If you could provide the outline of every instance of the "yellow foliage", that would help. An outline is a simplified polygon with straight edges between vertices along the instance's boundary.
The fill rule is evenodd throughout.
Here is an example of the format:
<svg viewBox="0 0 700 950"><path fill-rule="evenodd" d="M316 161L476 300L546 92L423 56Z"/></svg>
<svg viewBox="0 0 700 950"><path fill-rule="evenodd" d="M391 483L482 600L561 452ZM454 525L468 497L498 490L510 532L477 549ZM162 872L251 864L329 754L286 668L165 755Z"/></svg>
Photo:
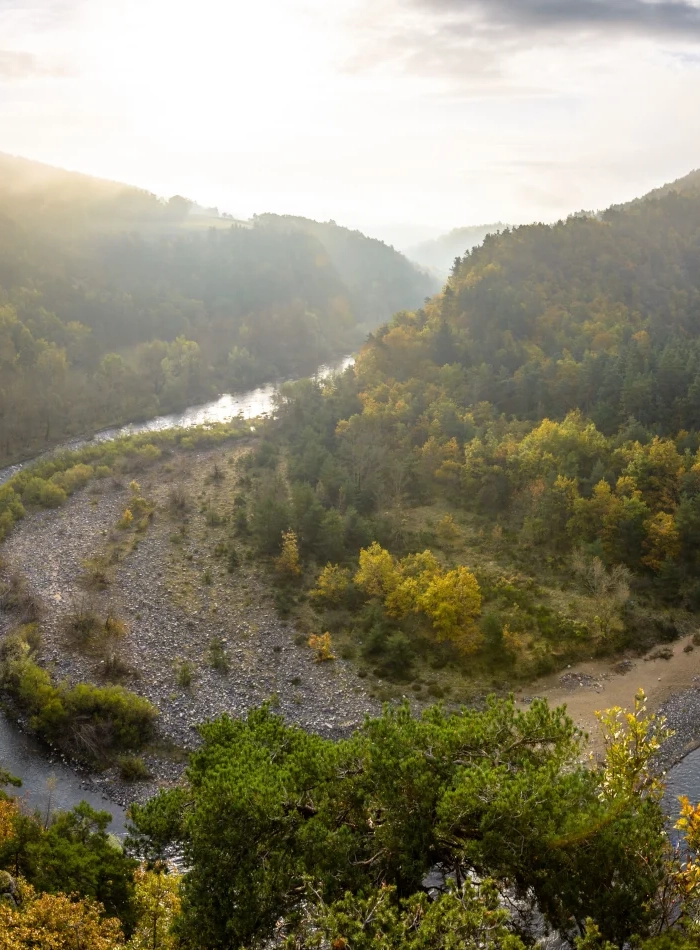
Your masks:
<svg viewBox="0 0 700 950"><path fill-rule="evenodd" d="M356 585L372 596L381 598L388 613L398 619L413 613L424 613L430 620L439 640L450 640L466 653L473 652L481 643L481 636L474 623L481 610L481 595L475 576L464 566L445 573L430 550L405 557L398 561L375 541L369 549L363 549L360 554L360 568L355 576Z"/></svg>
<svg viewBox="0 0 700 950"><path fill-rule="evenodd" d="M74 950L78 947L94 950L124 950L123 938L119 921L113 918L102 918L102 905L87 899L78 901L61 894L37 894L31 886L18 880L18 889L21 900L19 906L6 902L0 902L0 950Z"/></svg>
<svg viewBox="0 0 700 950"><path fill-rule="evenodd" d="M0 798L0 847L14 836L14 819L19 813L19 808L14 800Z"/></svg>
<svg viewBox="0 0 700 950"><path fill-rule="evenodd" d="M335 656L332 651L331 633L327 632L321 635L313 635L308 639L308 644L316 653L316 662L321 662L333 660Z"/></svg>
<svg viewBox="0 0 700 950"><path fill-rule="evenodd" d="M338 565L329 563L322 571L317 581L317 586L310 592L310 596L314 599L334 605L339 603L343 598L347 590L350 580L349 572L346 568L342 568Z"/></svg>
<svg viewBox="0 0 700 950"><path fill-rule="evenodd" d="M631 798L645 795L660 801L664 791L664 783L652 765L653 758L663 742L672 734L665 726L665 719L654 714L647 716L646 695L640 688L635 697L634 711L629 712L617 706L596 714L603 732L605 748L605 760L601 782L601 798L611 800L626 796Z"/></svg>
<svg viewBox="0 0 700 950"><path fill-rule="evenodd" d="M129 528L133 522L133 515L131 509L127 508L124 512L120 520L117 525L120 529L125 530Z"/></svg>
<svg viewBox="0 0 700 950"><path fill-rule="evenodd" d="M275 561L275 566L278 572L284 575L291 577L299 576L302 573L296 533L290 530L282 533L282 548L280 556Z"/></svg>
<svg viewBox="0 0 700 950"><path fill-rule="evenodd" d="M700 863L698 859L700 850L700 804L693 806L687 796L681 796L679 799L681 807L680 817L674 827L684 833L687 849L686 859L680 863L675 876L676 882L680 888L686 900L693 899L697 900L700 895Z"/></svg>
<svg viewBox="0 0 700 950"><path fill-rule="evenodd" d="M466 567L460 566L455 570L435 576L425 592L419 599L419 605L431 620L439 640L450 640L466 653L474 652L481 645L482 635L474 623L481 610L481 596L479 587L475 577Z"/></svg>
<svg viewBox="0 0 700 950"><path fill-rule="evenodd" d="M505 624L503 628L503 641L506 651L512 654L516 654L521 650L524 645L524 639L522 635L512 630L508 624Z"/></svg>
<svg viewBox="0 0 700 950"><path fill-rule="evenodd" d="M641 561L657 573L660 569L664 561L676 559L680 553L681 547L680 535L672 515L665 512L659 512L645 523L647 535L644 543L645 555Z"/></svg>
<svg viewBox="0 0 700 950"><path fill-rule="evenodd" d="M438 523L436 530L437 535L444 544L449 545L453 544L459 534L458 530L455 524L452 514L446 514Z"/></svg>
<svg viewBox="0 0 700 950"><path fill-rule="evenodd" d="M399 576L394 559L389 552L383 549L376 541L369 548L361 550L359 557L359 568L354 578L356 585L371 597L385 598L397 585L399 581Z"/></svg>
<svg viewBox="0 0 700 950"><path fill-rule="evenodd" d="M171 932L173 922L180 910L180 875L170 874L161 869L151 871L141 868L134 874L135 890L135 900L138 917L138 924L127 946L131 950L171 950L177 945L175 939Z"/></svg>

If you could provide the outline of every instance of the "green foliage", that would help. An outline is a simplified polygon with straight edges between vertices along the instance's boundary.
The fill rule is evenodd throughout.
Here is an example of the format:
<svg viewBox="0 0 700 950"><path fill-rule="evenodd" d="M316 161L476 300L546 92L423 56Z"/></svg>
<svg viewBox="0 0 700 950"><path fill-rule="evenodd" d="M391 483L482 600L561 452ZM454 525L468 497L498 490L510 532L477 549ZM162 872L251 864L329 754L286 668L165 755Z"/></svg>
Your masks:
<svg viewBox="0 0 700 950"><path fill-rule="evenodd" d="M17 636L3 644L0 660L0 688L6 690L16 703L31 715L31 725L43 737L75 755L88 759L98 760L120 750L139 749L151 737L158 711L145 699L118 686L99 687L83 683L70 687L64 684L53 686L49 674L34 662L30 645L25 636Z"/></svg>
<svg viewBox="0 0 700 950"><path fill-rule="evenodd" d="M296 931L286 942L287 950L303 950L314 947L352 948L356 950L506 950L525 950L525 944L508 927L508 913L500 906L498 892L488 881L478 889L467 883L458 888L453 887L433 901L425 894L415 894L401 901L397 900L395 887L383 887L357 895L349 894L327 906L311 888L308 909Z"/></svg>
<svg viewBox="0 0 700 950"><path fill-rule="evenodd" d="M317 925L328 935L350 937L342 929L351 925L355 939L371 942L373 931L363 929L362 909L380 898L379 937L392 947L405 926L413 939L407 907L419 906L423 877L437 866L460 882L472 874L512 888L523 900L536 901L552 926L567 928L571 920L594 919L604 937L618 943L654 924L653 899L664 873L665 842L662 815L655 798L608 789L602 797L598 773L581 764L581 738L563 710L553 710L537 699L526 712L517 712L512 702L490 702L484 711L468 710L448 714L435 707L414 720L407 706L387 711L350 738L334 743L288 725L266 708L251 712L243 722L224 717L201 728L204 744L191 758L185 787L160 794L144 807L134 806L135 842L144 853L156 854L173 841L183 848L189 871L184 880L183 935L192 934L211 950L266 940L280 917L303 920L310 911L305 883L310 879L319 898L298 946L307 946ZM491 913L495 934L507 921L486 894L480 908L473 903L473 892L467 888L445 897L441 912L414 923L438 934L453 926L478 929ZM390 889L376 892L377 880Z"/></svg>
<svg viewBox="0 0 700 950"><path fill-rule="evenodd" d="M210 642L208 651L209 657L209 662L212 668L221 673L226 673L230 670L230 665L228 656L224 642L220 637L214 637Z"/></svg>
<svg viewBox="0 0 700 950"><path fill-rule="evenodd" d="M102 903L107 914L119 917L127 931L135 924L133 873L138 863L123 851L108 834L106 829L111 819L109 812L98 812L83 802L68 812L60 812L54 815L26 815L18 811L13 819L11 833L0 841L0 866L15 875L20 874L38 890L54 894L62 892L95 899Z"/></svg>
<svg viewBox="0 0 700 950"><path fill-rule="evenodd" d="M152 777L148 768L141 757L127 755L129 756L120 756L117 761L120 776L123 780L128 782L145 781Z"/></svg>
<svg viewBox="0 0 700 950"><path fill-rule="evenodd" d="M193 683L194 675L192 664L185 660L177 666L176 677L178 686L184 689L190 689Z"/></svg>

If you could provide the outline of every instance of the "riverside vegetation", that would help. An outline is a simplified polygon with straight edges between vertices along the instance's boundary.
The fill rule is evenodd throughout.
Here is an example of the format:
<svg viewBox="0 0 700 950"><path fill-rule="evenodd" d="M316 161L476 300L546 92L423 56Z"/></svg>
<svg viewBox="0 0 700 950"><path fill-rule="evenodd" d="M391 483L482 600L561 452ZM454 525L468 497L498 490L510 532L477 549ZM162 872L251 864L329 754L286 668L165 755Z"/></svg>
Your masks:
<svg viewBox="0 0 700 950"><path fill-rule="evenodd" d="M5 900L0 906L7 950L41 943L67 949L81 927L97 947L254 948L276 942L290 947L523 949L548 927L578 950L688 950L700 941L700 812L683 800L675 849L660 805L664 784L653 763L668 733L638 695L634 710L602 713L604 760L588 761L585 739L565 712L537 699L523 711L509 698L483 695L595 653L637 652L696 628L700 441L696 424L700 194L696 176L632 205L558 224L505 231L457 261L443 291L416 311L402 311L371 335L354 368L334 380L284 385L275 417L254 434L242 425L151 435L61 455L21 472L0 490L0 524L11 554L27 533L82 505L107 527L83 554L80 582L95 604L54 602L64 624L42 614L48 606L14 562L5 569L2 597L11 632L3 641L3 688L44 736L103 766L117 759L125 779L143 779L150 765L137 758L160 728L192 750L180 783L131 808L132 837L108 877L122 889L118 901L99 881L46 875L52 849L75 851L72 861L101 867L107 829L92 811L50 821L23 816L16 799L4 798ZM313 687L294 674L301 708L331 686L340 705L357 696L351 718L322 735L317 721L290 722L294 701L276 691L262 707L244 680L234 680L242 709L226 690L245 659L239 608L289 617L298 633L270 622L259 645L283 655L265 686L277 685L303 654ZM160 592L161 631L116 608L115 589L133 565ZM146 683L122 654L141 632ZM181 878L165 873L163 862L177 847L188 870ZM163 677L159 648L184 647ZM377 712L373 700L398 698L409 686L411 699ZM168 530L168 576L154 556ZM197 702L222 699L210 716L196 716ZM37 662L50 649L56 677ZM103 669L117 683L90 686ZM144 696L158 689L160 717ZM421 706L447 694L451 707ZM197 462L181 477L177 469L188 456ZM270 224L296 233L299 221ZM233 620L221 633L220 606Z"/></svg>

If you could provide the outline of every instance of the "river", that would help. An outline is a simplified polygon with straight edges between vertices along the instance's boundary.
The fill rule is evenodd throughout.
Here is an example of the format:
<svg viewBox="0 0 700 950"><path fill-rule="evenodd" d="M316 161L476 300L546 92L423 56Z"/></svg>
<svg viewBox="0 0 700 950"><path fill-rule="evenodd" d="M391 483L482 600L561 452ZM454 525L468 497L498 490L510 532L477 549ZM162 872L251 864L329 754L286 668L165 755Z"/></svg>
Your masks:
<svg viewBox="0 0 700 950"><path fill-rule="evenodd" d="M190 407L182 411L156 417L150 420L101 430L91 438L75 439L62 444L30 460L0 470L0 486L23 468L59 452L79 449L87 445L110 441L129 435L152 431L158 431L174 428L188 428L209 423L228 422L240 415L244 418L254 418L270 414L274 407L274 398L284 380L278 380L263 386L241 393L223 394L207 403ZM354 356L347 355L336 361L320 365L312 378L323 379L343 371L354 363Z"/></svg>
<svg viewBox="0 0 700 950"><path fill-rule="evenodd" d="M4 714L0 714L0 766L22 779L23 784L19 793L26 801L29 808L38 808L43 814L49 806L54 809L70 809L84 799L95 808L110 811L113 819L109 830L118 835L123 835L125 828L125 810L96 792L84 788L80 776L57 758L52 761L42 745L20 731ZM103 430L90 439L78 439L61 445L37 458L43 458L68 449L78 449L86 445L108 441L130 434L174 428L188 428L207 423L228 422L240 415L245 418L254 418L269 414L274 409L274 397L283 381L278 381L241 393L222 395L208 403L188 408L182 412L159 416L148 421ZM321 365L312 378L322 379L341 372L354 363L354 357L346 356L336 361ZM23 468L39 459L32 460L0 470L0 485Z"/></svg>

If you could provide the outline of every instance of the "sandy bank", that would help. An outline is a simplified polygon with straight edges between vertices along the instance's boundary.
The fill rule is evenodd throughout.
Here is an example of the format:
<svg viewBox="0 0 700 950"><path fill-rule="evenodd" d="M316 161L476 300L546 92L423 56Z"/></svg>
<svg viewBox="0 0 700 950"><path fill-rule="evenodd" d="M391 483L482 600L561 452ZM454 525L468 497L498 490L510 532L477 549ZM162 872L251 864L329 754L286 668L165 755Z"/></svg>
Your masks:
<svg viewBox="0 0 700 950"><path fill-rule="evenodd" d="M597 753L601 751L601 737L595 714L599 710L618 705L624 708L632 708L637 690L641 687L647 695L649 710L661 712L668 717L669 725L676 730L676 735L669 743L664 755L665 763L671 764L700 742L700 647L684 653L684 648L693 642L690 638L684 638L670 645L673 655L670 659L649 659L660 647L656 647L645 657L609 658L584 662L562 672L542 678L523 690L523 705L532 697L546 697L552 705L564 705L577 725L589 734L592 748Z"/></svg>

